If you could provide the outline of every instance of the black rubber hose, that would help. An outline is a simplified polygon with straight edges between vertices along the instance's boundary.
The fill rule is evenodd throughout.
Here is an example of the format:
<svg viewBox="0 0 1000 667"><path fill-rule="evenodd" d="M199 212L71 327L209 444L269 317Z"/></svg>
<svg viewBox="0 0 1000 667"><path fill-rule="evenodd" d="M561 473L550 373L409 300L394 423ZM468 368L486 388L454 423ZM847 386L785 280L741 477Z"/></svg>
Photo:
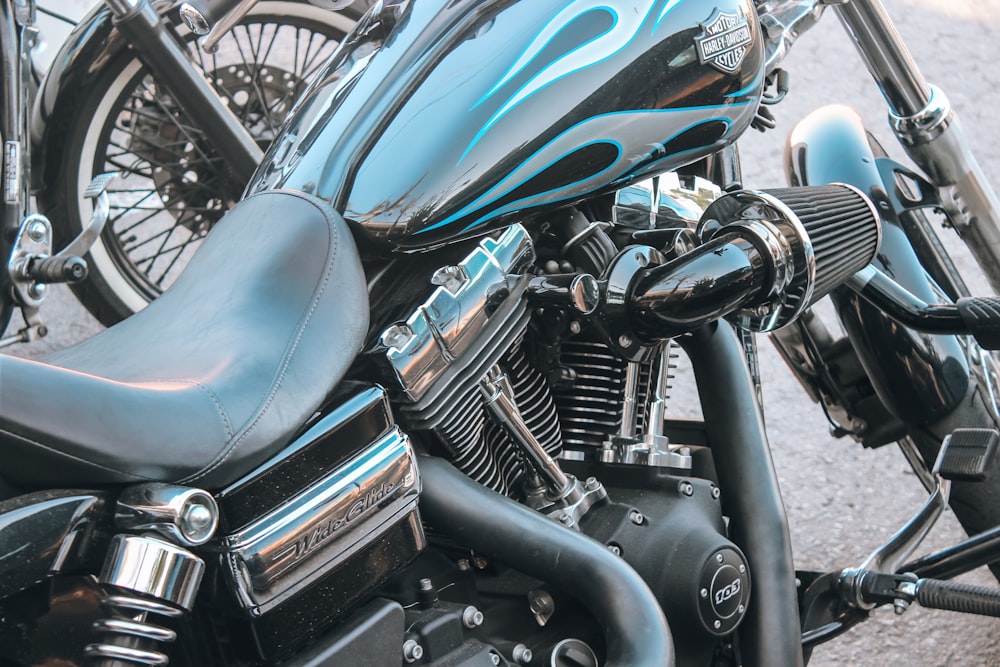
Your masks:
<svg viewBox="0 0 1000 667"><path fill-rule="evenodd" d="M608 652L606 664L610 667L662 667L675 665L673 645L667 622L652 592L638 574L623 560L589 537L559 525L539 513L475 483L444 460L432 457L420 457L419 463L422 485L420 507L423 518L437 529L449 535L462 544L531 576L541 579L575 596L594 616L603 627Z"/></svg>
<svg viewBox="0 0 1000 667"><path fill-rule="evenodd" d="M742 345L728 322L720 321L701 328L678 340L690 359L699 391L706 430L722 493L723 510L731 519L732 538L747 555L754 587L747 615L739 630L745 664L749 667L802 667L803 659L794 569L789 530L754 385L748 371Z"/></svg>

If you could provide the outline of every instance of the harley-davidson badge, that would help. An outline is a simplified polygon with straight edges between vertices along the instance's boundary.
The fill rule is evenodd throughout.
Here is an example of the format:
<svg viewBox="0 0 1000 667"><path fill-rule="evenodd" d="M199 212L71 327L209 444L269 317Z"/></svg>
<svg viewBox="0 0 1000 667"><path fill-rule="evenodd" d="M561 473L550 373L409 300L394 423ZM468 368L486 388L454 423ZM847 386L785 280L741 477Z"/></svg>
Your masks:
<svg viewBox="0 0 1000 667"><path fill-rule="evenodd" d="M702 64L709 64L725 73L734 73L742 62L753 39L748 20L745 15L723 12L716 8L708 19L700 24L704 32L695 38L699 59Z"/></svg>

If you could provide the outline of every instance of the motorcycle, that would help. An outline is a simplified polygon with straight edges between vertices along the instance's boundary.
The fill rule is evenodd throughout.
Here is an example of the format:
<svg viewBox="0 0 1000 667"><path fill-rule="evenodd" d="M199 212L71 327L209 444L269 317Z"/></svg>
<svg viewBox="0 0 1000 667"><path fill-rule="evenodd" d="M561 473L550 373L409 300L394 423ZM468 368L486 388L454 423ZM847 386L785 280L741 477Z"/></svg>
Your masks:
<svg viewBox="0 0 1000 667"><path fill-rule="evenodd" d="M235 208L223 218L171 289L135 316L79 345L35 361L4 357L0 415L6 500L0 504L0 653L13 665L92 659L99 664L163 664L168 643L179 664L794 665L881 606L926 606L998 616L999 593L946 580L996 559L995 448L992 359L979 348L997 348L997 299L962 296L956 273L934 253L923 208L940 207L957 221L974 210L973 232L989 226L993 197L970 165L955 117L939 99L922 114L900 114L899 132L928 165L949 164L925 177L883 156L848 109L830 108L795 128L789 150L789 188L744 190L733 143L748 127L771 122L759 103L782 97L781 54L824 10L823 4L663 1L549 3L418 0L375 3L301 100ZM772 332L780 350L843 432L873 447L899 438L932 494L912 520L862 564L825 573L795 572L785 515L762 424L752 331ZM892 99L906 81L927 92L877 2L836 6L863 53L896 54L895 67L879 78ZM686 352L697 380L703 420L675 420L663 412L677 345ZM984 524L987 531L939 554L908 560L948 501L967 527ZM821 327L810 306L831 293L848 335L839 340ZM962 194L962 209L940 199L942 187Z"/></svg>
<svg viewBox="0 0 1000 667"><path fill-rule="evenodd" d="M39 38L34 0L5 3L5 44L9 85L5 128L8 183L4 220L5 258L20 253L52 255L52 248L67 248L58 267L52 259L49 271L3 278L3 290L13 288L16 299L5 299L0 325L5 329L15 306L26 309L23 329L2 343L8 345L43 337L48 331L37 312L48 283L68 281L82 303L103 323L110 324L136 311L173 279L173 267L185 265L187 256L241 191L294 100L354 23L358 10L347 8L337 12L299 0L239 3L231 0L189 3L110 2L97 4L72 30L43 78L31 57ZM9 250L21 227L31 228L30 250ZM29 194L36 196L39 212L32 213Z"/></svg>

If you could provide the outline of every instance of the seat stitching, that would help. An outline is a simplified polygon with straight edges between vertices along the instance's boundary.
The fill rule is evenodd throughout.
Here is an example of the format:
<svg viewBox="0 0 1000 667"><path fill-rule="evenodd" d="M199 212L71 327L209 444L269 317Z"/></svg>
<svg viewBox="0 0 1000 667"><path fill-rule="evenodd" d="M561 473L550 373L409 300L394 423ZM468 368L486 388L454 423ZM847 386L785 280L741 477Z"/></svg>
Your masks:
<svg viewBox="0 0 1000 667"><path fill-rule="evenodd" d="M70 459L111 472L146 481L158 481L153 478L138 474L134 472L123 470L100 463L54 448L35 439L4 428L0 428L0 433L23 441L61 457Z"/></svg>
<svg viewBox="0 0 1000 667"><path fill-rule="evenodd" d="M228 441L233 436L233 432L230 420L218 396L211 388L196 381L185 379L151 379L138 382L130 382L125 384L137 385L148 384L177 384L194 386L200 389L207 395L214 405L222 423ZM156 481L155 478L145 476L134 472L108 466L88 459L80 457L42 443L30 437L22 435L8 429L0 428L0 433L21 439L57 455L66 457L84 463L90 464L107 471L137 478L138 480Z"/></svg>
<svg viewBox="0 0 1000 667"><path fill-rule="evenodd" d="M187 381L200 388L207 394L214 404L223 424L226 433L227 441L234 436L230 420L228 414L216 393L209 387L198 382L189 380Z"/></svg>
<svg viewBox="0 0 1000 667"><path fill-rule="evenodd" d="M238 449L240 445L259 424L269 410L285 376L307 326L316 310L330 280L339 248L339 235L334 233L334 224L328 211L329 205L318 199L299 192L280 191L284 194L295 196L313 205L323 216L327 228L330 250L323 279L311 301L310 308L283 358L280 370L268 393L267 397L250 425L246 427L232 443L209 464L200 471L180 481L184 483L191 483L206 476L219 467Z"/></svg>
<svg viewBox="0 0 1000 667"><path fill-rule="evenodd" d="M147 379L140 381L125 382L130 385L155 384L179 384L190 385L200 389L207 395L212 402L221 421L228 441L234 434L228 414L216 393L209 387L197 381L189 379Z"/></svg>

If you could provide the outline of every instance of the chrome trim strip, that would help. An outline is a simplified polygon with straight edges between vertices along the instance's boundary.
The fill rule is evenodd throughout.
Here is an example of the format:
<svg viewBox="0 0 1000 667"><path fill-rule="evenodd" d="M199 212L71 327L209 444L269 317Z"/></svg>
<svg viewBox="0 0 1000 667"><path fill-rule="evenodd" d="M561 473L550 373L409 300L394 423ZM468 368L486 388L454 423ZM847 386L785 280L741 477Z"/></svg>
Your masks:
<svg viewBox="0 0 1000 667"><path fill-rule="evenodd" d="M397 426L343 465L294 498L221 541L218 547L222 566L230 571L239 603L253 615L259 615L279 604L377 539L416 507L420 485L414 453L408 438Z"/></svg>

